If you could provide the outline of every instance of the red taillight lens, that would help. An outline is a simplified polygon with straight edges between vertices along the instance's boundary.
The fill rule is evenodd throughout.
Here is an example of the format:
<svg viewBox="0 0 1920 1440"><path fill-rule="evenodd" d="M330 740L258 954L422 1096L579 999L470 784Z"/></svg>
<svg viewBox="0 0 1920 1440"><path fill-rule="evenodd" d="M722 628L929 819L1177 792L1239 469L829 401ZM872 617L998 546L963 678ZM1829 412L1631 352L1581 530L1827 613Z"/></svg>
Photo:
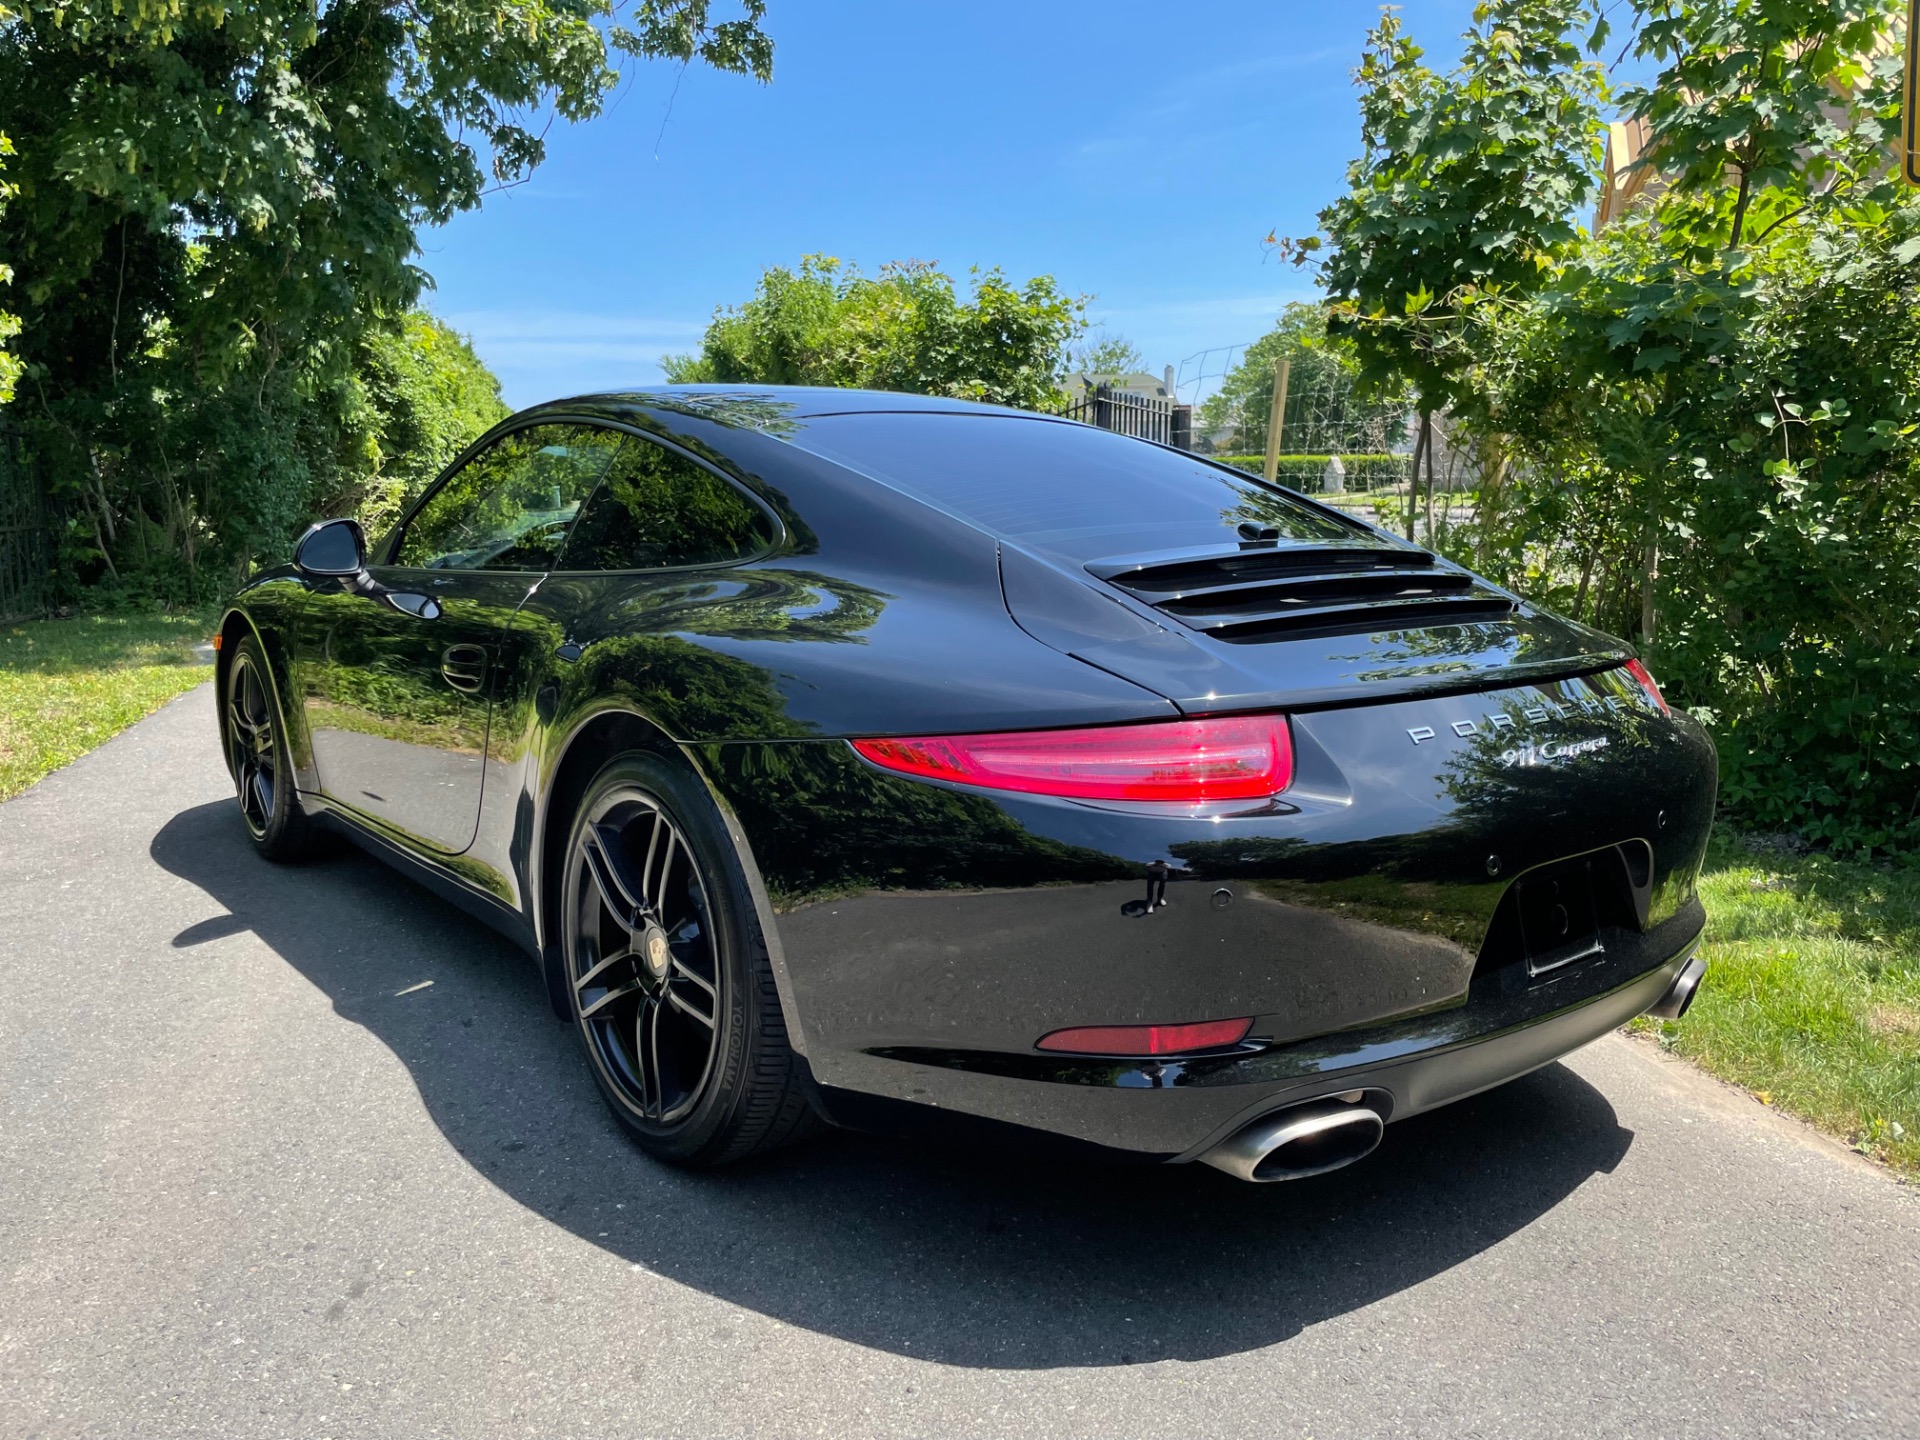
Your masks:
<svg viewBox="0 0 1920 1440"><path fill-rule="evenodd" d="M1086 1054L1138 1056L1159 1056L1235 1045L1245 1037L1252 1025L1252 1017L1170 1025L1083 1027L1053 1031L1036 1042L1038 1050Z"/></svg>
<svg viewBox="0 0 1920 1440"><path fill-rule="evenodd" d="M1663 714L1671 714L1670 708L1654 679L1642 661L1636 659L1626 662L1624 667L1651 699Z"/></svg>
<svg viewBox="0 0 1920 1440"><path fill-rule="evenodd" d="M855 740L851 744L867 759L892 771L972 785L1068 798L1184 802L1265 798L1285 789L1292 779L1293 759L1289 729L1284 715L1222 717L1120 726L1028 732Z"/></svg>

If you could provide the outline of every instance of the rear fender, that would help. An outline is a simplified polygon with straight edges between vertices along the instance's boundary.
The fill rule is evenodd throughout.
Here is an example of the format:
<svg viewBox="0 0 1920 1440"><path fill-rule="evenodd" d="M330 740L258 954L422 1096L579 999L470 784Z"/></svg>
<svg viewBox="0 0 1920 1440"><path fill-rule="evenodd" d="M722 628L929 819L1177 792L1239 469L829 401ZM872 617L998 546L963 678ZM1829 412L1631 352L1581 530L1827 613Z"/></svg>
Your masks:
<svg viewBox="0 0 1920 1440"><path fill-rule="evenodd" d="M807 1040L772 905L753 848L733 807L702 765L698 748L678 743L639 712L605 708L578 720L555 746L539 792L528 873L539 878L531 889L536 942L551 1006L557 1018L571 1023L573 1014L559 934L559 911L566 840L578 801L595 773L614 755L638 748L673 756L689 766L716 807L747 882L771 964L790 1043L804 1057L807 1053Z"/></svg>

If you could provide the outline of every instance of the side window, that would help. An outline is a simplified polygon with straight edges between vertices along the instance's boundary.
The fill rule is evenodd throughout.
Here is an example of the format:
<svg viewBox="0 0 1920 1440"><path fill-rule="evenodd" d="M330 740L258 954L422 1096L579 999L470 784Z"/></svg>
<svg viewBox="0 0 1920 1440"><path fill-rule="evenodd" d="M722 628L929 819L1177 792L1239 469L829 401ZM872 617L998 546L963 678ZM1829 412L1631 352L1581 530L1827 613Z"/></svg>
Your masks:
<svg viewBox="0 0 1920 1440"><path fill-rule="evenodd" d="M628 438L577 522L560 568L567 570L632 570L722 563L742 558L766 548L778 535L771 517L734 487L697 463L635 436Z"/></svg>
<svg viewBox="0 0 1920 1440"><path fill-rule="evenodd" d="M604 475L624 436L618 432L577 425L537 425L506 434L452 475L408 522L392 563L407 567L463 570L546 571L554 568L581 505Z"/></svg>

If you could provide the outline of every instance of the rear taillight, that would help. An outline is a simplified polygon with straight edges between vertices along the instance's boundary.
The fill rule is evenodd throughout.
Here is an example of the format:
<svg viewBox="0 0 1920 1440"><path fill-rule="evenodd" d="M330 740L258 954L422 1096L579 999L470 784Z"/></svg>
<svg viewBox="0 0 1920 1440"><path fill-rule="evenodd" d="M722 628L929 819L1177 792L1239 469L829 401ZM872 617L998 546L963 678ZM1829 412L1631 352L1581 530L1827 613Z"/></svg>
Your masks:
<svg viewBox="0 0 1920 1440"><path fill-rule="evenodd" d="M1670 708L1654 679L1642 661L1635 659L1627 662L1623 668L1628 672L1663 714L1671 714Z"/></svg>
<svg viewBox="0 0 1920 1440"><path fill-rule="evenodd" d="M1036 1042L1037 1049L1053 1052L1129 1056L1160 1056L1234 1046L1244 1038L1253 1024L1251 1017L1168 1025L1083 1027L1053 1031Z"/></svg>
<svg viewBox="0 0 1920 1440"><path fill-rule="evenodd" d="M1292 779L1293 757L1288 724L1283 715L1217 717L1092 728L929 737L862 739L851 744L867 760L895 772L983 787L1064 798L1188 803L1265 798L1284 790Z"/></svg>

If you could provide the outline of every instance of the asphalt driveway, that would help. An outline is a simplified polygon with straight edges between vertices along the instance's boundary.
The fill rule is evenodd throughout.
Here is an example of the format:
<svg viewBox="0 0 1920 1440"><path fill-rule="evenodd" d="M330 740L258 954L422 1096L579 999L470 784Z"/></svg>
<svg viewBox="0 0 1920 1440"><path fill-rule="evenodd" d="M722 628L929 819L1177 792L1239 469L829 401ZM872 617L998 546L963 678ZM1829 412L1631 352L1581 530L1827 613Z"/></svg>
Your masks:
<svg viewBox="0 0 1920 1440"><path fill-rule="evenodd" d="M1047 1166L840 1135L726 1176L688 1177L648 1162L605 1119L571 1031L552 1020L532 966L492 934L369 860L347 853L298 871L273 868L250 854L214 748L211 689L202 687L0 811L0 1436L958 1435L1920 1436L1920 1194L1711 1081L1615 1038L1503 1090L1397 1127L1367 1163L1312 1183L1253 1188L1201 1167L1142 1172Z"/></svg>

